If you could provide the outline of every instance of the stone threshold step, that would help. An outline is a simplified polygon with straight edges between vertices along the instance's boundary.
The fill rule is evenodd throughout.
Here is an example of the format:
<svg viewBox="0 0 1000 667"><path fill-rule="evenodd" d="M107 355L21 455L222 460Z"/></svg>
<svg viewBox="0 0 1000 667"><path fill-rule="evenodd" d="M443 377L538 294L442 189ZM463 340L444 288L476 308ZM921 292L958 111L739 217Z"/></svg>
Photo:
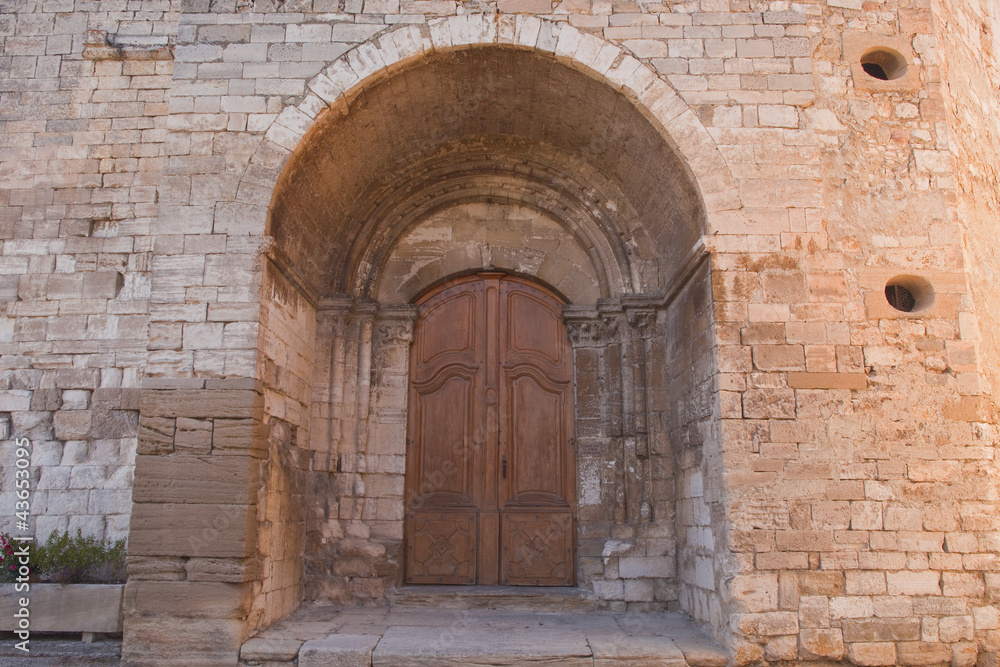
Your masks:
<svg viewBox="0 0 1000 667"><path fill-rule="evenodd" d="M583 612L596 610L595 601L586 591L576 588L501 586L410 586L396 589L390 595L389 601L391 606L401 608L485 609L566 612Z"/></svg>
<svg viewBox="0 0 1000 667"><path fill-rule="evenodd" d="M244 643L241 652L241 666L295 664L301 667L499 667L558 665L572 667L725 667L728 663L728 653L701 633L683 614L585 612L565 613L479 609L466 610L421 608L342 608L317 607L301 609Z"/></svg>

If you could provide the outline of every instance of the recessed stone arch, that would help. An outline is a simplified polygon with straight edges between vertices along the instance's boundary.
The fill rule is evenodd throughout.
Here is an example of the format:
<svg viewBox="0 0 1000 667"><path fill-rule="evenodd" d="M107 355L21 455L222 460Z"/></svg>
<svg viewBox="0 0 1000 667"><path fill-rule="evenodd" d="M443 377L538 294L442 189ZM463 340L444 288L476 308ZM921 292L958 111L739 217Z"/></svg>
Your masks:
<svg viewBox="0 0 1000 667"><path fill-rule="evenodd" d="M686 608L707 619L718 606L722 568L698 577L706 592L684 596L678 570L703 561L677 555L677 544L690 516L707 517L705 508L680 512L674 466L700 467L700 459L676 457L670 439L701 428L693 439L710 437L711 431L674 413L688 403L710 408L697 419L712 418L714 359L710 280L700 245L714 215L740 207L737 190L709 135L671 87L622 49L562 24L527 17L462 16L394 30L345 54L309 84L310 93L296 106L285 110L272 125L239 185L237 207L244 227L264 230L269 239L261 311L260 369L268 412L309 411L309 494L335 499L311 510L299 540L305 542L305 564L296 584L314 598L338 602L383 596L398 579L402 528L399 460L406 457L407 358L416 296L455 273L495 268L535 277L571 301L565 313L578 365L595 375L576 377L580 401L575 424L581 489L580 582L608 605L626 604L620 575L659 579L650 608L671 608L690 598ZM573 292L536 266L524 268L468 259L385 290L394 256L410 235L442 211L483 204L527 208L541 216L580 252L582 272L592 283ZM293 386L281 370L290 358L315 370L311 387ZM694 379L667 371L666 359L680 358L699 370ZM637 568L614 575L618 558L636 558ZM611 541L614 526L630 526L632 538ZM304 327L314 318L315 331L288 333L289 321ZM622 490L609 505L600 507L605 489Z"/></svg>
<svg viewBox="0 0 1000 667"><path fill-rule="evenodd" d="M671 87L625 49L564 24L528 16L466 15L431 21L426 27L406 26L385 32L379 37L356 47L332 63L308 84L308 93L296 106L286 108L271 125L240 183L233 208L242 228L265 228L270 235L276 231L273 194L283 189L279 182L293 173L285 167L294 160L293 153L302 153L307 133L316 134L316 125L333 117L349 115L360 99L376 85L428 56L473 49L491 45L527 51L583 73L609 90L619 93L623 104L648 121L663 143L678 157L678 165L699 197L701 232L709 232L714 215L741 208L738 190L725 162L705 128ZM610 144L600 133L590 133L587 149L597 153Z"/></svg>

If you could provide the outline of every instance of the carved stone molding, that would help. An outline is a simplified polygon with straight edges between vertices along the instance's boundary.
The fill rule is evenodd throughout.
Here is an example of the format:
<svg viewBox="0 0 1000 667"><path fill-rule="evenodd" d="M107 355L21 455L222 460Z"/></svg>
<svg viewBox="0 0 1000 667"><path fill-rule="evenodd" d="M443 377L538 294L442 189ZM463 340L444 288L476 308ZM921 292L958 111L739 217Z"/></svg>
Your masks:
<svg viewBox="0 0 1000 667"><path fill-rule="evenodd" d="M626 311L626 318L631 330L635 332L641 338L651 338L655 330L656 318L656 311L652 309L631 309Z"/></svg>
<svg viewBox="0 0 1000 667"><path fill-rule="evenodd" d="M376 326L376 335L377 341L381 344L409 344L412 340L414 327L414 323L409 320L391 320L389 321L381 321Z"/></svg>
<svg viewBox="0 0 1000 667"><path fill-rule="evenodd" d="M383 306L378 308L375 329L375 339L380 344L408 344L412 341L417 313L416 306Z"/></svg>
<svg viewBox="0 0 1000 667"><path fill-rule="evenodd" d="M574 347L592 347L603 346L620 341L622 331L621 320L621 313L616 311L602 312L595 309L574 309L566 308L564 312L564 318L571 341Z"/></svg>

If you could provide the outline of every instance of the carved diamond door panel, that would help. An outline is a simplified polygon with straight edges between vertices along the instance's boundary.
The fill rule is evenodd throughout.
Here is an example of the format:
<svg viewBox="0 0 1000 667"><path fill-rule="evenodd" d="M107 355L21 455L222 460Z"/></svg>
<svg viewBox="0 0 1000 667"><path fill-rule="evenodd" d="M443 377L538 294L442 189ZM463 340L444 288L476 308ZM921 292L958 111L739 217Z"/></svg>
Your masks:
<svg viewBox="0 0 1000 667"><path fill-rule="evenodd" d="M476 516L473 510L461 512L415 512L407 525L408 561L411 565L408 581L419 584L474 584L476 569Z"/></svg>
<svg viewBox="0 0 1000 667"><path fill-rule="evenodd" d="M411 356L406 493L406 579L408 583L571 585L575 579L573 515L575 484L572 438L572 360L559 300L546 290L516 277L486 273L457 280L421 299Z"/></svg>
<svg viewBox="0 0 1000 667"><path fill-rule="evenodd" d="M571 586L574 582L573 551L573 520L569 509L549 511L526 511L518 508L504 511L502 515L502 541L503 545L501 583L509 585L552 586Z"/></svg>

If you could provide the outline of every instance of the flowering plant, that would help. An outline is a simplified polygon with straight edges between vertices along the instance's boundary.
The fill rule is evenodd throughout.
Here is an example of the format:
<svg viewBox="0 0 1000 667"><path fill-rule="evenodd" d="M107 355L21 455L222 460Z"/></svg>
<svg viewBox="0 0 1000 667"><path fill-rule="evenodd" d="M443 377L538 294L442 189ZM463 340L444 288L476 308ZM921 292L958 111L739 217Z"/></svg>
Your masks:
<svg viewBox="0 0 1000 667"><path fill-rule="evenodd" d="M0 582L14 582L17 576L19 563L15 553L15 549L16 543L9 533L0 533ZM33 552L32 545L29 543L29 554Z"/></svg>

